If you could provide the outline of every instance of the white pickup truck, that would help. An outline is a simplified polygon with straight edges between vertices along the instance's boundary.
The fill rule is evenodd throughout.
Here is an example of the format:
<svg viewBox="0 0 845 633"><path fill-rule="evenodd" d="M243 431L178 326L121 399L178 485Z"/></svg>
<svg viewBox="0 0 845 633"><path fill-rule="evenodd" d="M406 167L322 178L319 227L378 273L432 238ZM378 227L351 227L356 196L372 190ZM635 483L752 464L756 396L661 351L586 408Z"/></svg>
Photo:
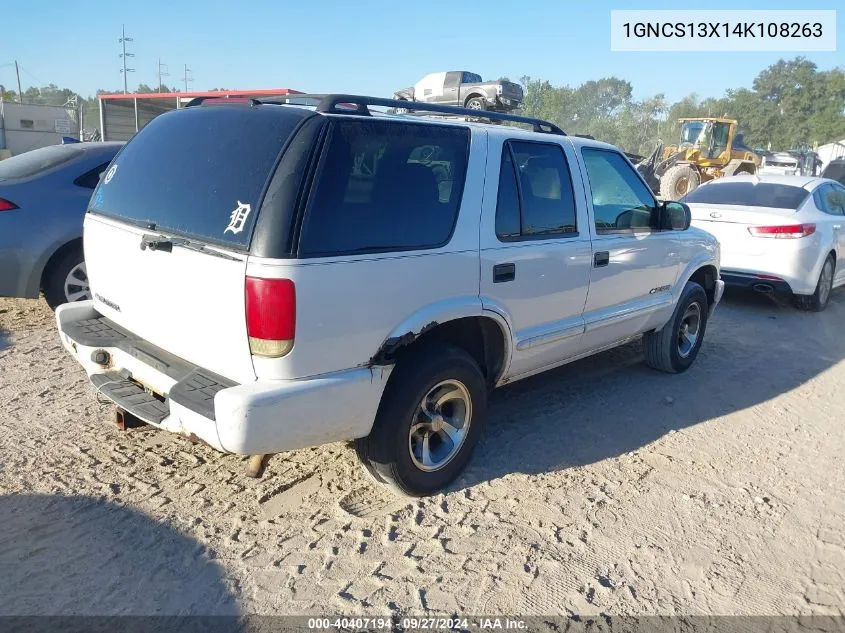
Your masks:
<svg viewBox="0 0 845 633"><path fill-rule="evenodd" d="M315 108L263 102L209 102L156 117L118 153L93 195L84 228L85 257L94 299L60 306L56 314L62 342L82 365L99 392L117 404L119 414L203 441L226 453L260 456L350 439L373 478L411 495L431 494L449 484L466 465L484 429L488 391L642 336L647 364L667 372L685 372L699 353L708 319L722 295L718 243L710 234L690 227L690 209L678 202L659 202L620 150L597 141L569 136L546 122L503 114L497 118L530 123L535 129L374 113L367 106L397 107L393 100L344 95L322 97Z"/></svg>

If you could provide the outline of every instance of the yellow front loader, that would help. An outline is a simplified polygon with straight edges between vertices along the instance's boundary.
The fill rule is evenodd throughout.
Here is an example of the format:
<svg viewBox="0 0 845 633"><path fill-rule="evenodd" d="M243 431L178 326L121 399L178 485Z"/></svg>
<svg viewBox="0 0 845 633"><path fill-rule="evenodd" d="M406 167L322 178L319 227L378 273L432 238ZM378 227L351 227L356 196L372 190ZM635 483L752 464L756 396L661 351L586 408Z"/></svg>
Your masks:
<svg viewBox="0 0 845 633"><path fill-rule="evenodd" d="M641 164L637 167L664 200L677 200L703 183L713 179L744 173L755 173L761 162L760 157L744 144L742 134L737 133L737 121L732 119L708 118L680 118L681 128L679 144L658 148L649 160L652 165Z"/></svg>

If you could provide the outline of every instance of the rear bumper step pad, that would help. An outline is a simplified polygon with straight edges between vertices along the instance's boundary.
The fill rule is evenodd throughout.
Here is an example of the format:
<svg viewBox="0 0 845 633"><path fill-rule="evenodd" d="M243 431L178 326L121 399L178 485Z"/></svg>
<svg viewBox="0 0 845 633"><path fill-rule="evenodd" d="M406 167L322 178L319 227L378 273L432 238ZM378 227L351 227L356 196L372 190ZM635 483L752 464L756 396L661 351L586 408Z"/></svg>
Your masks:
<svg viewBox="0 0 845 633"><path fill-rule="evenodd" d="M121 342L129 338L129 333L125 331L105 317L86 319L62 324L63 331L72 339L78 343L85 346L116 347Z"/></svg>
<svg viewBox="0 0 845 633"><path fill-rule="evenodd" d="M169 415L169 406L159 400L134 381L125 378L119 372L111 372L103 374L95 374L91 376L92 383L101 394L134 416L148 423L159 424Z"/></svg>
<svg viewBox="0 0 845 633"><path fill-rule="evenodd" d="M186 361L158 347L122 328L105 317L101 317L66 323L61 328L73 341L88 347L111 347L119 349L177 381L168 393L168 399L211 420L215 420L214 405L214 396L220 391L238 384ZM123 372L112 371L91 376L92 382L102 394L135 416L150 423L159 424L169 413L169 402L161 402Z"/></svg>
<svg viewBox="0 0 845 633"><path fill-rule="evenodd" d="M215 420L214 403L214 397L216 393L235 384L227 381L226 385L218 379L201 370L196 370L175 384L169 394L169 398L175 402L211 420Z"/></svg>

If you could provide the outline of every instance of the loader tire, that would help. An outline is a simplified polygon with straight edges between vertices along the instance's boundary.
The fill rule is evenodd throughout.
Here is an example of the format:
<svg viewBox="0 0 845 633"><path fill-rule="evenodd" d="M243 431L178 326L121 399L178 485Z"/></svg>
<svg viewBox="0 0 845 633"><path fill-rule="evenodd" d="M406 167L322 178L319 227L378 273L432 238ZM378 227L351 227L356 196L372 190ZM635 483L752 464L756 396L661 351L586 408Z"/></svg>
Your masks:
<svg viewBox="0 0 845 633"><path fill-rule="evenodd" d="M681 164L669 168L660 179L660 194L663 199L668 200L678 200L688 193L696 189L700 184L700 175L696 169L688 164Z"/></svg>

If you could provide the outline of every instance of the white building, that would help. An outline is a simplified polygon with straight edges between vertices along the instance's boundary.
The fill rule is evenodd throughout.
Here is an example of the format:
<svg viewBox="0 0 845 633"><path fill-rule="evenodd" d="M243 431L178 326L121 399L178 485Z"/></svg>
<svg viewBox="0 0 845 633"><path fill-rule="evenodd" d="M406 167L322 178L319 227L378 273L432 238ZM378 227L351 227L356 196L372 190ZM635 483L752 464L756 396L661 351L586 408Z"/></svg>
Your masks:
<svg viewBox="0 0 845 633"><path fill-rule="evenodd" d="M0 158L19 154L42 147L61 143L64 136L79 139L79 120L78 109L36 104L22 104L0 100Z"/></svg>
<svg viewBox="0 0 845 633"><path fill-rule="evenodd" d="M817 152L821 161L823 162L822 169L831 161L837 158L845 157L845 139L829 143L818 147Z"/></svg>

